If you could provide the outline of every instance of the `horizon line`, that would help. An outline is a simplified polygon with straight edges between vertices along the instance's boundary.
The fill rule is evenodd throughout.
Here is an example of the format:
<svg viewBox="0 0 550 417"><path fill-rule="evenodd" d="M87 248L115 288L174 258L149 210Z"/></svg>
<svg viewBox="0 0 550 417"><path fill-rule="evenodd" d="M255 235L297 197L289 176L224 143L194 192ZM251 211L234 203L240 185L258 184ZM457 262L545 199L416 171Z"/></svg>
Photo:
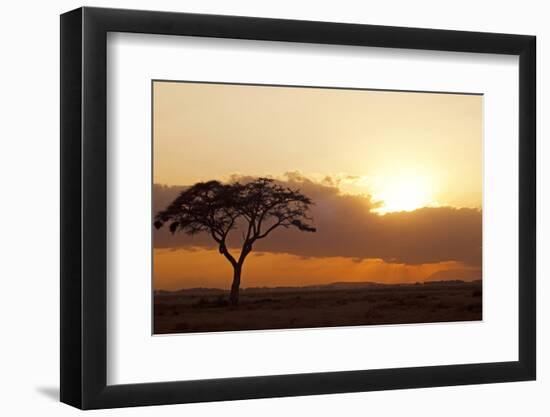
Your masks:
<svg viewBox="0 0 550 417"><path fill-rule="evenodd" d="M303 288L301 289L316 287L327 287L341 285L345 285L352 286L356 285L373 286L391 286L416 285L433 284L450 282L467 284L482 281L482 277L467 280L455 278L406 282L387 283L372 281L337 281L324 284L321 283L317 284L311 284L299 286L262 286L242 287L241 290L262 289L286 289L293 288L291 289ZM169 292L174 292L198 290L207 290L230 291L230 288L208 287L190 287L186 288L182 287L182 288L172 290L159 288L153 288L154 292L160 291Z"/></svg>

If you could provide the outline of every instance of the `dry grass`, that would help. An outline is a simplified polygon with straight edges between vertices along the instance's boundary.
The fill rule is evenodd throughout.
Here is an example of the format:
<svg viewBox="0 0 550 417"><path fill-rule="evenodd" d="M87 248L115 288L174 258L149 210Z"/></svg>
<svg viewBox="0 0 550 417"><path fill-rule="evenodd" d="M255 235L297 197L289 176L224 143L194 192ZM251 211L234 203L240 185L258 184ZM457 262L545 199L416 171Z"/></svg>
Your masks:
<svg viewBox="0 0 550 417"><path fill-rule="evenodd" d="M239 307L229 307L227 291L165 293L155 294L154 317L154 334L248 330L298 328L341 326L470 321L482 319L482 301L481 282L472 283L386 286L345 289L295 290L290 289L274 291L264 290L249 290L241 291Z"/></svg>

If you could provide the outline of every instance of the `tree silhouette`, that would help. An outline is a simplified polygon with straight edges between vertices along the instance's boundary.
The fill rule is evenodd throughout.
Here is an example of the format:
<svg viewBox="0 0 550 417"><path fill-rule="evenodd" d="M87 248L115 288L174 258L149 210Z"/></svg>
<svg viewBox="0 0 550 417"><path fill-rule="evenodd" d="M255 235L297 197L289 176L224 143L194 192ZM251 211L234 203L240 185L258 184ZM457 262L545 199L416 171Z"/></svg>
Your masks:
<svg viewBox="0 0 550 417"><path fill-rule="evenodd" d="M234 272L230 295L230 302L233 306L238 304L242 268L247 255L252 251L254 243L265 238L276 228L293 228L307 232L316 232L315 228L308 224L312 219L308 215L309 207L313 204L311 200L300 192L277 184L273 179L260 178L244 184L237 182L226 184L216 181L200 182L183 191L166 209L157 213L154 224L157 230L167 223L171 233L184 232L190 235L207 232L217 244L219 252L231 263ZM242 246L238 257L232 254L227 246L227 240L230 232L241 228Z"/></svg>

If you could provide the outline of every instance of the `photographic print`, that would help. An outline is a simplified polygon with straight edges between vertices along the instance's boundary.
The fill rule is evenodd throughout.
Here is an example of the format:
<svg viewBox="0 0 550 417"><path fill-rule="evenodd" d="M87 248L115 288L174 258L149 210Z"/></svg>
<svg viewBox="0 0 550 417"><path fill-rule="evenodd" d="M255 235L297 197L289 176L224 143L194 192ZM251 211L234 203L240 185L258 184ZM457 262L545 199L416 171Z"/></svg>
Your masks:
<svg viewBox="0 0 550 417"><path fill-rule="evenodd" d="M482 320L482 168L483 96L479 94L216 83L156 80L152 82L153 154L152 217L153 239L153 334L162 334L469 321Z"/></svg>

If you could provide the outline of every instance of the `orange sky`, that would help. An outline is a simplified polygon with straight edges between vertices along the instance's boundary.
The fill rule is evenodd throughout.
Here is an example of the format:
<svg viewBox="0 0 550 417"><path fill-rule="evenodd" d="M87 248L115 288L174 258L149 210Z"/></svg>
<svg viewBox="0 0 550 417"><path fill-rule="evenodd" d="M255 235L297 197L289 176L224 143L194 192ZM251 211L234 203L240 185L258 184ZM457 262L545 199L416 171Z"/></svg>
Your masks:
<svg viewBox="0 0 550 417"><path fill-rule="evenodd" d="M169 82L154 82L154 173L153 214L167 205L184 186L212 179L224 181L269 176L303 192L315 201L313 215L317 233L280 233L271 237L247 258L243 271L242 287L259 286L304 285L342 281L411 282L429 279L481 279L482 96L302 88L269 87ZM206 236L173 236L161 229L154 234L154 288L229 287L231 278L231 267ZM239 243L235 237L232 241L235 248Z"/></svg>
<svg viewBox="0 0 550 417"><path fill-rule="evenodd" d="M244 287L280 286L311 285L341 281L352 282L373 281L383 283L413 283L418 281L446 279L462 279L466 280L479 279L482 275L478 268L455 262L445 262L415 265L387 263L379 259L367 259L363 260L341 257L304 258L283 253L254 252L246 259L243 281ZM208 250L193 248L186 249L156 249L154 253L155 259L154 265L155 287L170 290L176 290L185 287L213 287L229 289L231 283L230 279L232 272L231 265L215 250ZM444 274L440 271L451 271ZM181 273L190 270L185 274Z"/></svg>

